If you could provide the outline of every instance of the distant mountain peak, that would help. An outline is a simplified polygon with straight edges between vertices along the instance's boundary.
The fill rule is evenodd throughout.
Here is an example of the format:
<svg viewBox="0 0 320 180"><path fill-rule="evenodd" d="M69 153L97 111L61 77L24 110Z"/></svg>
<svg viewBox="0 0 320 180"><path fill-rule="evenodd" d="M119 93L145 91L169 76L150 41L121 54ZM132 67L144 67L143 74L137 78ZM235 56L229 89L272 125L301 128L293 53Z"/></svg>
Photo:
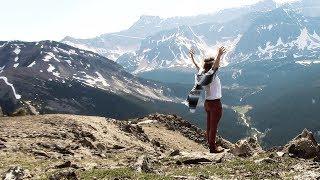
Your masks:
<svg viewBox="0 0 320 180"><path fill-rule="evenodd" d="M76 39L70 36L67 36L65 37L61 40L62 42L67 41L72 41Z"/></svg>
<svg viewBox="0 0 320 180"><path fill-rule="evenodd" d="M152 19L152 20L157 19L162 19L158 16L148 15L142 15L142 17L141 15L139 19L141 20L145 20Z"/></svg>
<svg viewBox="0 0 320 180"><path fill-rule="evenodd" d="M252 9L254 9L254 11L268 11L273 9L277 7L277 3L273 0L262 0L251 6Z"/></svg>

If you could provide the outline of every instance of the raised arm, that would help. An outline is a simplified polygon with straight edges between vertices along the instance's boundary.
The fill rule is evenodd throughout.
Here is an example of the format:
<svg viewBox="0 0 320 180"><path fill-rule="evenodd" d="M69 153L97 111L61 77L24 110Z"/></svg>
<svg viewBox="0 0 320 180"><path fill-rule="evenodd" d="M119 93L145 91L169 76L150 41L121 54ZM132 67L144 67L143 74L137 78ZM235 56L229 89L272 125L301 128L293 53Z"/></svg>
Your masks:
<svg viewBox="0 0 320 180"><path fill-rule="evenodd" d="M212 68L214 69L218 69L220 67L220 63L222 55L225 53L226 53L226 49L222 46L218 49L218 51L214 64Z"/></svg>
<svg viewBox="0 0 320 180"><path fill-rule="evenodd" d="M194 57L195 52L194 49L191 49L189 52L190 57L193 63L199 72L200 68L199 65L195 62Z"/></svg>

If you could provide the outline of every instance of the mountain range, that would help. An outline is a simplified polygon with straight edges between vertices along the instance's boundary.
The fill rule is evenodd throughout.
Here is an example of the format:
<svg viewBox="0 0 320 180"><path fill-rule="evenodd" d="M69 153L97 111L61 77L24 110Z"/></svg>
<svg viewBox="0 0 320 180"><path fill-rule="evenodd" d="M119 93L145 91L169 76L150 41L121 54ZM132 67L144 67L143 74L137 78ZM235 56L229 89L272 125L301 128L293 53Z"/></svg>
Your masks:
<svg viewBox="0 0 320 180"><path fill-rule="evenodd" d="M318 8L317 2L314 1L304 0L282 5L277 5L273 0L265 0L253 5L236 8L222 10L218 12L210 14L191 17L179 17L164 19L159 17L147 16L143 16L131 27L128 30L117 33L103 35L93 39L81 40L68 37L62 40L62 42L79 47L87 46L86 47L99 53L99 48L110 52L110 48L97 42L102 41L116 43L116 41L108 37L126 38L126 41L119 40L119 42L124 42L129 43L133 36L136 42L133 48L115 44L110 47L119 47L118 55L105 53L100 53L105 56L110 57L121 65L129 72L136 74L142 74L150 71L154 71L176 69L187 71L192 65L188 56L189 49L194 48L198 56L202 58L215 55L215 50L218 46L223 45L227 47L229 52L223 65L235 62L247 60L279 59L289 56L294 59L313 58L319 58L318 50L320 42L319 31L319 18L314 12L312 16L309 14Z"/></svg>
<svg viewBox="0 0 320 180"><path fill-rule="evenodd" d="M135 23L128 29L120 32L105 34L89 39L80 39L74 38L69 36L64 38L61 42L78 47L83 49L87 49L98 53L107 57L113 60L117 60L119 56L120 56L128 52L133 52L139 49L141 41L148 37L156 34L162 31L178 28L180 26L194 26L199 24L210 23L221 23L229 21L238 18L239 16L247 14L251 12L256 12L265 11L276 8L276 3L271 0L265 0L251 6L245 6L238 8L234 8L221 10L217 12L204 15L192 16L186 17L182 17L162 18L158 16L148 16L144 15Z"/></svg>
<svg viewBox="0 0 320 180"><path fill-rule="evenodd" d="M6 42L0 42L0 81L1 85L0 96L0 104L7 113L12 112L19 104L19 100L29 101L42 113L49 112L90 113L104 112L115 115L121 112L123 115L135 112L144 112L146 108L140 106L145 103L157 101L162 102L174 102L179 100L169 88L160 83L159 84L139 78L128 73L118 64L100 55L64 44L52 41L29 42L15 41L8 41ZM121 107L126 105L133 108L130 112Z"/></svg>

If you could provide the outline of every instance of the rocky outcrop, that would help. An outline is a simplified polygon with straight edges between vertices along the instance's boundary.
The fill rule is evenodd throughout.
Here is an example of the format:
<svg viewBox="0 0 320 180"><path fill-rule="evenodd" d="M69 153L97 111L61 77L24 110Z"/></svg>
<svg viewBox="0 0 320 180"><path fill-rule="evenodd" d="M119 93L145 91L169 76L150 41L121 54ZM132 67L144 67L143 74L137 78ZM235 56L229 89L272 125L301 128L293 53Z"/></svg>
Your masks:
<svg viewBox="0 0 320 180"><path fill-rule="evenodd" d="M149 173L153 172L153 170L151 164L151 158L147 156L143 155L139 157L133 167L135 170L135 171L140 173L142 172Z"/></svg>
<svg viewBox="0 0 320 180"><path fill-rule="evenodd" d="M31 176L29 173L29 171L24 169L19 166L16 166L11 168L4 174L5 175L1 178L4 180L22 180L28 178L32 177Z"/></svg>
<svg viewBox="0 0 320 180"><path fill-rule="evenodd" d="M134 124L155 123L160 123L165 125L169 130L176 131L180 132L181 134L191 140L203 145L203 146L208 147L207 139L206 138L205 131L185 120L183 118L176 115L168 115L156 113L157 114L152 114L143 118L135 119L130 123ZM216 140L217 145L220 146L225 149L233 149L235 145L220 136L218 136Z"/></svg>
<svg viewBox="0 0 320 180"><path fill-rule="evenodd" d="M41 114L39 113L34 105L32 105L31 101L25 101L27 102L23 102L25 103L25 107L28 112L28 114L33 115L37 115Z"/></svg>
<svg viewBox="0 0 320 180"><path fill-rule="evenodd" d="M240 140L238 141L231 150L230 152L235 155L241 157L247 157L252 156L259 153L263 152L263 151L257 140L257 139L251 137L246 139Z"/></svg>
<svg viewBox="0 0 320 180"><path fill-rule="evenodd" d="M0 150L6 148L5 142L7 141L5 139L0 137Z"/></svg>
<svg viewBox="0 0 320 180"><path fill-rule="evenodd" d="M196 126L176 115L168 115L160 114L156 113L158 114L154 114L138 119L134 120L135 123L137 123L148 120L154 120L160 123L163 123L169 130L178 131L191 140L204 145L207 145L207 142L204 131Z"/></svg>
<svg viewBox="0 0 320 180"><path fill-rule="evenodd" d="M150 141L147 135L146 135L141 127L142 126L140 126L136 124L132 124L129 122L119 122L119 126L121 130L127 133L133 134L136 137L140 140L145 142L149 142Z"/></svg>
<svg viewBox="0 0 320 180"><path fill-rule="evenodd" d="M312 132L311 132L306 129L304 129L303 132L296 137L292 140L285 146L283 151L292 155L292 156L307 159L320 157L320 147L314 137Z"/></svg>
<svg viewBox="0 0 320 180"><path fill-rule="evenodd" d="M225 149L234 149L235 145L229 141L225 139L220 136L219 135L216 139L216 143L219 147L220 146Z"/></svg>
<svg viewBox="0 0 320 180"><path fill-rule="evenodd" d="M61 171L54 174L49 177L49 180L60 180L65 179L72 180L76 180L80 179L78 178L76 173L74 172L76 171L70 170L63 170L65 171Z"/></svg>

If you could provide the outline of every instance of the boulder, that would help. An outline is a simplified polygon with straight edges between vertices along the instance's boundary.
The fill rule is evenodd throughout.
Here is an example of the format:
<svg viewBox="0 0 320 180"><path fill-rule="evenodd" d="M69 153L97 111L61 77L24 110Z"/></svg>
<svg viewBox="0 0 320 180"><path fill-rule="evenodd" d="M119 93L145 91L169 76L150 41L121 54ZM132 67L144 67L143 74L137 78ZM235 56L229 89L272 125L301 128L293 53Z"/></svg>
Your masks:
<svg viewBox="0 0 320 180"><path fill-rule="evenodd" d="M97 143L96 146L98 150L102 151L106 150L106 149L105 145L101 143Z"/></svg>
<svg viewBox="0 0 320 180"><path fill-rule="evenodd" d="M78 178L76 172L73 170L64 170L66 171L61 171L54 174L49 177L49 180L59 180L63 179L74 180L78 180Z"/></svg>
<svg viewBox="0 0 320 180"><path fill-rule="evenodd" d="M117 144L113 145L112 149L119 150L124 149L126 147L119 145L115 145Z"/></svg>
<svg viewBox="0 0 320 180"><path fill-rule="evenodd" d="M150 142L150 140L146 134L145 133L141 126L135 124L131 124L127 122L120 122L119 126L122 131L132 134L140 140L144 142Z"/></svg>
<svg viewBox="0 0 320 180"><path fill-rule="evenodd" d="M252 156L259 153L263 152L263 151L256 138L251 137L246 139L240 140L235 144L235 146L229 151L236 156L243 157L247 157Z"/></svg>
<svg viewBox="0 0 320 180"><path fill-rule="evenodd" d="M312 132L311 132L306 129L304 129L303 132L296 137L292 140L284 147L283 152L290 154L294 157L302 158L307 159L314 158L320 156L320 148L314 137Z"/></svg>
<svg viewBox="0 0 320 180"><path fill-rule="evenodd" d="M82 139L78 142L84 147L86 147L90 149L96 149L95 145L91 142L89 138L86 137Z"/></svg>
<svg viewBox="0 0 320 180"><path fill-rule="evenodd" d="M32 115L39 115L39 113L35 107L31 104L31 101L26 101L25 103L25 107L29 114Z"/></svg>
<svg viewBox="0 0 320 180"><path fill-rule="evenodd" d="M71 132L73 133L77 141L78 140L80 139L81 140L85 138L89 138L92 142L93 140L93 142L97 140L97 139L91 132L85 131L81 129L77 128L73 128Z"/></svg>
<svg viewBox="0 0 320 180"><path fill-rule="evenodd" d="M50 157L46 152L38 150L33 150L35 151L32 151L35 156L39 157L50 158Z"/></svg>
<svg viewBox="0 0 320 180"><path fill-rule="evenodd" d="M150 157L142 155L142 156L139 157L133 167L135 170L136 171L140 173L142 172L149 173L153 172L153 168L151 166Z"/></svg>
<svg viewBox="0 0 320 180"><path fill-rule="evenodd" d="M73 168L77 169L80 167L78 165L74 164L70 161L67 161L63 163L55 166L55 168L61 169L62 168Z"/></svg>
<svg viewBox="0 0 320 180"><path fill-rule="evenodd" d="M1 137L0 140L0 150L6 148L6 147L5 143L1 140Z"/></svg>
<svg viewBox="0 0 320 180"><path fill-rule="evenodd" d="M51 149L61 154L68 155L74 155L74 153L68 148L57 144L53 144L51 148L53 148Z"/></svg>
<svg viewBox="0 0 320 180"><path fill-rule="evenodd" d="M18 166L17 166L10 168L4 175L2 179L5 180L20 180L28 178L32 177L31 176L28 170L26 170Z"/></svg>
<svg viewBox="0 0 320 180"><path fill-rule="evenodd" d="M224 139L220 136L219 135L216 139L216 143L219 147L220 146L225 149L232 149L236 146L234 144Z"/></svg>
<svg viewBox="0 0 320 180"><path fill-rule="evenodd" d="M170 153L170 156L177 156L181 154L180 150L178 149L175 150Z"/></svg>
<svg viewBox="0 0 320 180"><path fill-rule="evenodd" d="M151 142L153 146L154 146L163 150L167 149L166 148L164 144L161 144L161 142L159 140L153 139Z"/></svg>

